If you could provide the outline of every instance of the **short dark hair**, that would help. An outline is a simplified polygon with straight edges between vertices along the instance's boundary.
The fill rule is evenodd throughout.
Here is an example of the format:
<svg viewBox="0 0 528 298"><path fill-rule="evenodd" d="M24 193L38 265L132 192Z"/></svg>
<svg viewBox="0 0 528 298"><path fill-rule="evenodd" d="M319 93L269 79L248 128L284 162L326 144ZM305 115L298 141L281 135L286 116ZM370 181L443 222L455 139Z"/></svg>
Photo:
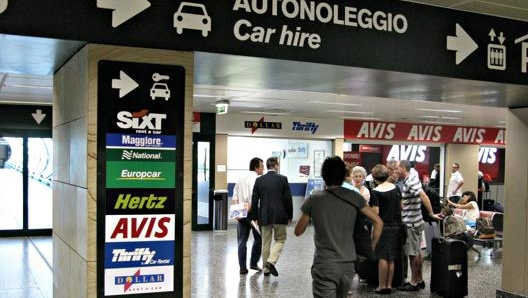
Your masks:
<svg viewBox="0 0 528 298"><path fill-rule="evenodd" d="M251 159L249 166L249 170L252 171L256 170L260 165L261 162L263 162L263 160L257 157L255 157Z"/></svg>
<svg viewBox="0 0 528 298"><path fill-rule="evenodd" d="M321 170L321 174L326 186L337 186L342 185L345 178L346 172L346 168L345 164L342 159L338 156L331 157L327 157L324 161Z"/></svg>
<svg viewBox="0 0 528 298"><path fill-rule="evenodd" d="M277 157L271 157L267 159L266 164L267 169L271 169L278 165L279 163Z"/></svg>
<svg viewBox="0 0 528 298"><path fill-rule="evenodd" d="M376 181L381 182L385 182L388 178L390 175L390 171L385 165L381 164L378 164L374 166L371 171L372 176Z"/></svg>

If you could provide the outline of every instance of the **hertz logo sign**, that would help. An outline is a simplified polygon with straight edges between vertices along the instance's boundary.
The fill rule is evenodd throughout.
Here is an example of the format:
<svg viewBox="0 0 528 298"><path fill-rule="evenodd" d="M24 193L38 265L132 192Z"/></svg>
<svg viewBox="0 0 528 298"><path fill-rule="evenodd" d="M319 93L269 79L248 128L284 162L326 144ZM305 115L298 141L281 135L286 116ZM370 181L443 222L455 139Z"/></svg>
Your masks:
<svg viewBox="0 0 528 298"><path fill-rule="evenodd" d="M167 196L155 196L153 193L148 196L134 196L130 194L120 194L118 197L113 209L165 209L165 203L167 200Z"/></svg>

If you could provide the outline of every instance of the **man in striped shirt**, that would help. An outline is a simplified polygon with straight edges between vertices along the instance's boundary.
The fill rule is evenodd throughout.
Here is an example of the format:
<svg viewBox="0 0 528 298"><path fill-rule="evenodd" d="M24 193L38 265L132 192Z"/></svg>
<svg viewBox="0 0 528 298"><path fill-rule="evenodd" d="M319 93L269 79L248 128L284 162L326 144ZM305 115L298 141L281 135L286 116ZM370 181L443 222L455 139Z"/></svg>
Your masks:
<svg viewBox="0 0 528 298"><path fill-rule="evenodd" d="M430 216L439 221L441 218L433 213L432 207L428 197L422 188L421 183L417 177L410 174L411 166L409 161L405 160L401 160L398 167L400 177L403 181L402 196L402 220L407 230L407 237L404 249L405 255L409 256L409 260L411 271L411 280L397 289L404 291L417 291L425 288L425 283L422 274L422 266L423 260L421 254L421 247L422 233L424 229L424 222L422 217L421 204L423 203Z"/></svg>

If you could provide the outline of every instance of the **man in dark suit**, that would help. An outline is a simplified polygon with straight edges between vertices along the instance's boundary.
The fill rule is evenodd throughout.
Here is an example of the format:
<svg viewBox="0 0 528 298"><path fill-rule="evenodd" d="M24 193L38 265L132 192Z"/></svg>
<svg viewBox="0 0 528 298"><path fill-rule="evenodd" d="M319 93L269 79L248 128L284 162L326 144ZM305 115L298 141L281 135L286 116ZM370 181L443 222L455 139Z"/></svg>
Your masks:
<svg viewBox="0 0 528 298"><path fill-rule="evenodd" d="M279 163L277 157L271 157L266 161L266 165L268 172L264 175L256 179L252 195L252 202L249 217L257 220L260 226L262 237L262 259L265 265L263 270L265 276L269 276L270 273L275 276L279 276L275 266L279 258L285 243L287 235L287 226L291 222L293 215L292 197L287 177L278 173L279 167ZM272 236L275 241L271 246Z"/></svg>

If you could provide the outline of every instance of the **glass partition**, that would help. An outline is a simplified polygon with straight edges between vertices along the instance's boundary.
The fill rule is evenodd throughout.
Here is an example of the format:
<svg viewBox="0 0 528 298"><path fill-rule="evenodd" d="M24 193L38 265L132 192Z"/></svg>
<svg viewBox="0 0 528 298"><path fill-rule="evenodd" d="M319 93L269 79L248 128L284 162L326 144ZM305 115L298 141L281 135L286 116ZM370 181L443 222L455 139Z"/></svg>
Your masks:
<svg viewBox="0 0 528 298"><path fill-rule="evenodd" d="M23 229L23 138L5 137L0 137L0 207L0 230L16 230Z"/></svg>

